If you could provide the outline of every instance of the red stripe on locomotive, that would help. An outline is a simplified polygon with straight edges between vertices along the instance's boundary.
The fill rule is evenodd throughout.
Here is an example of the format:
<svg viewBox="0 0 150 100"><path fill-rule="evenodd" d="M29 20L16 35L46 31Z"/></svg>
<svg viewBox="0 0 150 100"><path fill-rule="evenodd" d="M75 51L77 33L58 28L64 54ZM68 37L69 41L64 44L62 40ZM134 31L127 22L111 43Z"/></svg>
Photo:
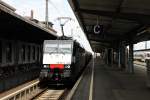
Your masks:
<svg viewBox="0 0 150 100"><path fill-rule="evenodd" d="M50 64L50 69L58 68L59 69L64 69L64 64Z"/></svg>

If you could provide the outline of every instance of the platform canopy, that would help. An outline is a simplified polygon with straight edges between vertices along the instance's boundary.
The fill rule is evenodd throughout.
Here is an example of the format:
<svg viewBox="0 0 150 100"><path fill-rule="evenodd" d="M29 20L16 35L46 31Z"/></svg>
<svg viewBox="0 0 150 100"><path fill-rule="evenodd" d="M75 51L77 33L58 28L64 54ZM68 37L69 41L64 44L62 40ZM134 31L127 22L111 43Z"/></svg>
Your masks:
<svg viewBox="0 0 150 100"><path fill-rule="evenodd" d="M7 4L1 1L0 2L0 27L1 25L0 30L0 38L8 39L21 40L32 42L38 42L38 41L40 42L47 39L55 39L57 38L56 31L53 29L49 27L49 29L48 29L44 27L43 27L36 22L34 18L33 21L27 18L21 16L15 13L15 9Z"/></svg>
<svg viewBox="0 0 150 100"><path fill-rule="evenodd" d="M136 43L140 41L149 40L150 38L150 0L68 0L78 20L91 44L93 50L98 50L96 49L106 47L111 48L109 47L117 48L121 41L121 43L125 43L126 45L130 43Z"/></svg>

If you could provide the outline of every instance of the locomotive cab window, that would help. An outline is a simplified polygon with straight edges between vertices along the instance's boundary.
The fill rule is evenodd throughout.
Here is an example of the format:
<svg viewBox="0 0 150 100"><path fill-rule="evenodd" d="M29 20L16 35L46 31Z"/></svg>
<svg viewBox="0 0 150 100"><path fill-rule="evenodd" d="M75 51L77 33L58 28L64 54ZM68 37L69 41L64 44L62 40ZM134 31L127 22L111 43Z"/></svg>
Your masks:
<svg viewBox="0 0 150 100"><path fill-rule="evenodd" d="M51 64L49 63L58 64L71 64L72 51L73 51L72 49L73 41L64 41L66 40L62 41L58 40L57 41L51 40L45 40L44 43L43 63L46 64Z"/></svg>

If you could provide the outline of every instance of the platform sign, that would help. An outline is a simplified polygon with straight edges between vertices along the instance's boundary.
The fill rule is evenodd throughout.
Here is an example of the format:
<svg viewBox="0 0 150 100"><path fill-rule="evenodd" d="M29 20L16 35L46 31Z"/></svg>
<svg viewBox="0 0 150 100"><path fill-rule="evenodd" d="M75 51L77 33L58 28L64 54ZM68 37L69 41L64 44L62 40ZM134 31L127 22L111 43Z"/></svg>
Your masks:
<svg viewBox="0 0 150 100"><path fill-rule="evenodd" d="M94 24L94 29L93 29L95 34L101 34L103 30L103 26L101 25L97 25L99 24L95 25Z"/></svg>

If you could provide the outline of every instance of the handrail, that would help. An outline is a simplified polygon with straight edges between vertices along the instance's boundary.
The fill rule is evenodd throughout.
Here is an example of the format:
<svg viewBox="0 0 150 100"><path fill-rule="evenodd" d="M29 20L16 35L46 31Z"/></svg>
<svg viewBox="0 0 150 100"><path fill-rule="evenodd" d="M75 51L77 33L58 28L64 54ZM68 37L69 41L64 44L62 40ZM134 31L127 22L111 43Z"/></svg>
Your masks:
<svg viewBox="0 0 150 100"><path fill-rule="evenodd" d="M14 100L16 100L16 98L20 100L21 99L22 100L26 98L28 98L29 94L31 96L34 91L34 93L39 91L37 91L38 89L38 85L39 81L36 81L36 82L25 87L10 94L4 97L0 98L2 100L11 100L9 99ZM31 92L32 92L32 93L31 94Z"/></svg>

